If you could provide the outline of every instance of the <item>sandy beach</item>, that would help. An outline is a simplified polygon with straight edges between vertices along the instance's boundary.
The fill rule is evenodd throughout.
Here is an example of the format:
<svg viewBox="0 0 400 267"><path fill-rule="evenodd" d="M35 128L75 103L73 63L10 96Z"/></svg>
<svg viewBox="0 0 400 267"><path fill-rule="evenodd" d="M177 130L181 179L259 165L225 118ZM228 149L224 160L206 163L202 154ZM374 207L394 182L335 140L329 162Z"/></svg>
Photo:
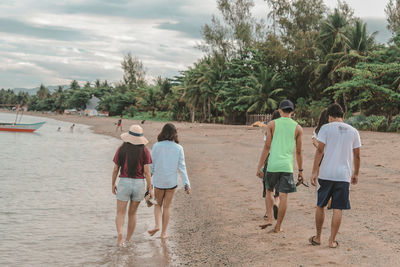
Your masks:
<svg viewBox="0 0 400 267"><path fill-rule="evenodd" d="M175 123L185 152L188 173L192 184L192 195L187 195L180 189L174 199L171 230L174 234L169 238L173 244L169 249L171 258L179 258L179 264L190 266L381 266L400 266L400 163L400 135L395 133L360 132L362 142L359 184L351 187L351 210L344 212L342 224L337 239L341 246L335 249L328 248L328 241L332 211L327 211L324 227L321 246L313 247L308 242L308 238L315 234L314 217L316 198L315 188L300 186L297 193L290 194L288 208L283 225L284 232L277 234L268 233L270 229L260 230L258 225L264 222L265 205L262 196L262 183L256 176L256 168L263 144L263 129L250 127L207 124ZM119 137L120 133L115 131L116 118L100 118L30 113L30 115L48 117L53 119L89 125L96 133ZM303 140L305 178L309 181L315 149L311 142L312 128L305 128ZM150 149L164 123L158 122L146 121L143 125L145 136L150 140ZM125 131L132 124L141 122L123 120L123 127Z"/></svg>

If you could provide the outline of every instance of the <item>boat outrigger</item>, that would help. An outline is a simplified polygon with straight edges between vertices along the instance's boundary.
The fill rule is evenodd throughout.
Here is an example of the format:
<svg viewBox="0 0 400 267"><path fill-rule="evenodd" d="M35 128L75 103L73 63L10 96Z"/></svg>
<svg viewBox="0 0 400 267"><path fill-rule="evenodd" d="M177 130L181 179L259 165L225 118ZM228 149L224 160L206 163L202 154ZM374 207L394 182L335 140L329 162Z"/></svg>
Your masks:
<svg viewBox="0 0 400 267"><path fill-rule="evenodd" d="M4 123L0 123L0 131L4 131L23 132L33 132L41 127L45 122L40 122L38 123L30 124L26 124Z"/></svg>
<svg viewBox="0 0 400 267"><path fill-rule="evenodd" d="M22 124L20 123L22 118L23 113L23 109L19 119L19 123L17 123L19 112L19 108L17 108L17 112L15 122L13 123L4 123L0 122L0 131L4 131L21 132L33 132L40 128L46 122L42 122L30 124ZM6 105L1 105L4 106Z"/></svg>

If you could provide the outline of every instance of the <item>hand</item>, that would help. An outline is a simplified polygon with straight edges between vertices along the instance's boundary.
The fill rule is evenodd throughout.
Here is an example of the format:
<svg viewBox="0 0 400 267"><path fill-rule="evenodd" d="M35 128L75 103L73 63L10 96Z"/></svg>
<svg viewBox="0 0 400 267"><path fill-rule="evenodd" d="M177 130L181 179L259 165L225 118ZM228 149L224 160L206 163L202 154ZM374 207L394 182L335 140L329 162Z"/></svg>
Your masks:
<svg viewBox="0 0 400 267"><path fill-rule="evenodd" d="M358 174L356 175L357 174L353 174L351 180L351 184L356 185L358 182Z"/></svg>
<svg viewBox="0 0 400 267"><path fill-rule="evenodd" d="M190 194L191 189L190 188L188 184L185 185L185 190L187 194Z"/></svg>
<svg viewBox="0 0 400 267"><path fill-rule="evenodd" d="M315 173L313 173L311 178L310 181L313 186L317 186L317 174Z"/></svg>
<svg viewBox="0 0 400 267"><path fill-rule="evenodd" d="M154 198L154 191L152 187L148 187L150 188L147 188L148 193L149 191L150 198Z"/></svg>
<svg viewBox="0 0 400 267"><path fill-rule="evenodd" d="M112 186L112 192L115 196L117 191L117 186L115 184L113 185Z"/></svg>
<svg viewBox="0 0 400 267"><path fill-rule="evenodd" d="M303 172L299 172L298 175L298 181L300 181L304 182L304 179Z"/></svg>
<svg viewBox="0 0 400 267"><path fill-rule="evenodd" d="M264 174L265 173L261 172L261 170L258 170L256 174L256 176L262 179L264 175Z"/></svg>

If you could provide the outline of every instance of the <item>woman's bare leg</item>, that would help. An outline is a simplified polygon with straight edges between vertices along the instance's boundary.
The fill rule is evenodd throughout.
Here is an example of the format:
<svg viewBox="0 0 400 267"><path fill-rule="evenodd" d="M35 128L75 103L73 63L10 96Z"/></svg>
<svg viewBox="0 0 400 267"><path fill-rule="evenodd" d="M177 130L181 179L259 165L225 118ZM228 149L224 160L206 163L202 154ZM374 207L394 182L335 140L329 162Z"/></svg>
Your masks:
<svg viewBox="0 0 400 267"><path fill-rule="evenodd" d="M167 236L166 232L170 216L170 212L171 208L172 200L176 189L168 189L170 190L165 190L165 194L163 202L162 224L162 227L161 238L165 239Z"/></svg>
<svg viewBox="0 0 400 267"><path fill-rule="evenodd" d="M140 202L135 201L131 201L129 206L128 215L128 225L126 241L129 242L134 232L136 224L136 213Z"/></svg>
<svg viewBox="0 0 400 267"><path fill-rule="evenodd" d="M118 245L120 245L122 244L123 236L123 228L126 211L126 209L128 201L125 201L117 200L117 210L116 221L116 225L118 236Z"/></svg>
<svg viewBox="0 0 400 267"><path fill-rule="evenodd" d="M148 233L152 236L158 231L160 230L160 226L162 218L162 207L166 190L165 190L154 188L155 198L158 204L154 205L155 226L153 229L148 231Z"/></svg>

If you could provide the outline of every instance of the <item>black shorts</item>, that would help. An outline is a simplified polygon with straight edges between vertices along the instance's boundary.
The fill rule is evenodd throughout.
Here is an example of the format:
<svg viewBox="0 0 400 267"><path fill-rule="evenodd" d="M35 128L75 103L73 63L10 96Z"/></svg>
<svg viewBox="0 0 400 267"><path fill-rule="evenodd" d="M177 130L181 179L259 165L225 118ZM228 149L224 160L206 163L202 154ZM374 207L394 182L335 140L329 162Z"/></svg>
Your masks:
<svg viewBox="0 0 400 267"><path fill-rule="evenodd" d="M178 187L176 184L176 186L169 188L163 188L153 187L160 190L171 190L177 188Z"/></svg>
<svg viewBox="0 0 400 267"><path fill-rule="evenodd" d="M281 172L267 172L266 177L266 184L267 190L272 191L275 187L279 193L290 193L295 192L297 191L295 181L294 183L293 173Z"/></svg>
<svg viewBox="0 0 400 267"><path fill-rule="evenodd" d="M346 210L351 208L350 205L349 192L350 182L336 181L326 180L322 179L318 179L319 188L318 189L318 196L317 205L320 207L325 207L327 204L330 198L332 198L331 206L333 210L334 209Z"/></svg>
<svg viewBox="0 0 400 267"><path fill-rule="evenodd" d="M266 173L268 162L269 153L266 159L265 164L263 168L263 173L264 173L262 181L263 185L263 198L267 197L266 196L267 185L266 184L266 179L267 171ZM274 196L275 198L280 196L279 195L278 187L275 187L275 191Z"/></svg>

